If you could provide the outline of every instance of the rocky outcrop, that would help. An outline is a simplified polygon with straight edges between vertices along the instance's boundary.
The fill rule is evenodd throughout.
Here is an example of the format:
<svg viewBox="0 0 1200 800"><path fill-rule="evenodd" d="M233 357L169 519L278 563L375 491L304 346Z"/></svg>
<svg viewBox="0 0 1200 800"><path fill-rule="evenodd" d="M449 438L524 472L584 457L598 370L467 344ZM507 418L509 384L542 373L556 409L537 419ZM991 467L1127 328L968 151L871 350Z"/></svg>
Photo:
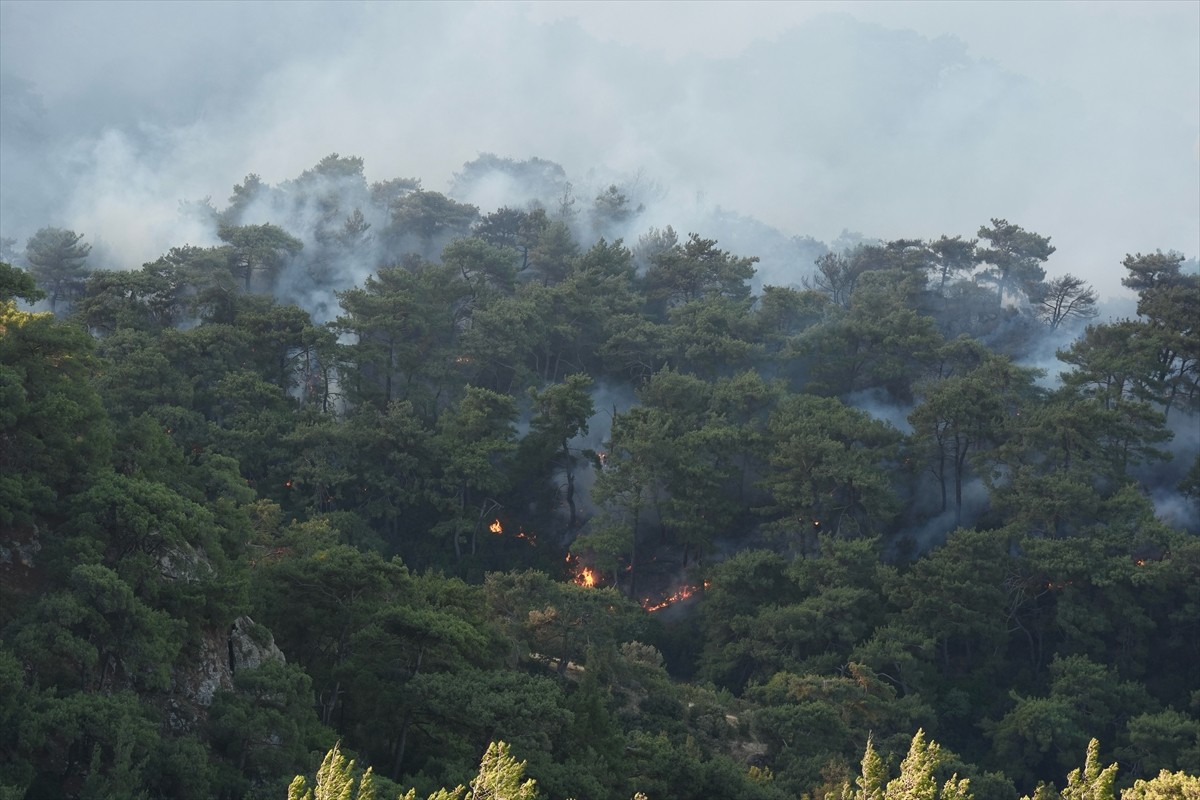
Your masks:
<svg viewBox="0 0 1200 800"><path fill-rule="evenodd" d="M244 669L253 669L268 661L286 662L285 656L273 641L273 637L267 628L256 623L249 616L242 616L235 620L229 635L229 663L231 672Z"/></svg>
<svg viewBox="0 0 1200 800"><path fill-rule="evenodd" d="M41 589L45 579L38 557L42 548L37 527L32 526L9 529L0 529L0 583L6 590L16 594L27 595L35 594Z"/></svg>
<svg viewBox="0 0 1200 800"><path fill-rule="evenodd" d="M205 717L217 691L234 689L234 676L237 671L253 669L268 661L285 662L284 654L275 644L269 630L255 622L247 615L236 619L228 631L212 630L205 633L193 658L174 670L172 693L165 709L170 726L174 731L192 730Z"/></svg>

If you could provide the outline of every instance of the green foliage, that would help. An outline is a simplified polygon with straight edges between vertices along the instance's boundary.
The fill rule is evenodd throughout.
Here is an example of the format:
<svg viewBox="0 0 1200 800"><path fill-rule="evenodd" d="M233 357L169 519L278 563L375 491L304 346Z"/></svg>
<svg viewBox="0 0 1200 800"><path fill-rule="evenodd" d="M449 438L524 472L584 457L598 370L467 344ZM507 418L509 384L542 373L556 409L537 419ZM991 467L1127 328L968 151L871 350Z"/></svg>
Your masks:
<svg viewBox="0 0 1200 800"><path fill-rule="evenodd" d="M34 277L28 273L0 260L0 302L7 302L17 298L30 302L35 302L44 298L45 293L38 289Z"/></svg>
<svg viewBox="0 0 1200 800"><path fill-rule="evenodd" d="M471 796L480 800L509 800L537 800L539 794L536 788L536 780L524 778L526 762L517 762L512 755L510 746L502 740L490 743L480 763L479 773L471 785Z"/></svg>
<svg viewBox="0 0 1200 800"><path fill-rule="evenodd" d="M748 282L755 272L756 257L740 258L718 249L716 240L706 239L692 232L684 245L676 244L655 254L644 278L647 296L650 301L661 305L664 309L708 297L722 296L734 299L747 298L749 294Z"/></svg>
<svg viewBox="0 0 1200 800"><path fill-rule="evenodd" d="M302 767L311 749L327 746L331 732L319 725L311 706L312 692L311 680L299 667L268 659L257 667L235 671L233 689L216 693L209 713L208 733L213 751L236 768L236 783L244 788L249 784L274 782Z"/></svg>
<svg viewBox="0 0 1200 800"><path fill-rule="evenodd" d="M48 295L52 313L56 312L58 303L63 300L72 301L82 292L86 273L85 262L91 250L91 245L80 243L84 236L70 230L48 227L39 230L29 239L26 246L25 257L30 266L30 272L40 288Z"/></svg>
<svg viewBox="0 0 1200 800"><path fill-rule="evenodd" d="M999 302L1019 291L1029 296L1036 291L1035 287L1046 275L1041 265L1057 250L1049 244L1050 239L1028 231L1003 219L992 218L992 228L981 226L977 234L979 238L987 240L990 246L979 250L979 259L990 266L982 274L996 285Z"/></svg>
<svg viewBox="0 0 1200 800"><path fill-rule="evenodd" d="M1155 778L1148 780L1137 780L1133 786L1120 792L1122 800L1189 800L1200 793L1200 777L1187 775L1182 772L1170 773L1164 770Z"/></svg>
<svg viewBox="0 0 1200 800"><path fill-rule="evenodd" d="M392 220L386 235L394 242L394 247L402 253L416 251L426 257L434 256L448 240L465 235L478 216L478 209L474 206L457 202L439 193L417 189L393 199L388 205Z"/></svg>
<svg viewBox="0 0 1200 800"><path fill-rule="evenodd" d="M1071 762L1070 753L1087 746L1090 764L1098 759L1094 745L1086 745L1090 731L1114 728L1149 704L1139 685L1119 681L1113 672L1078 655L1057 659L1049 666L1053 678L1048 696L1039 698L1023 698L1014 694L1016 706L997 723L986 725L999 757L1011 764L1021 764L1016 777L1029 780L1051 767L1067 767Z"/></svg>
<svg viewBox="0 0 1200 800"><path fill-rule="evenodd" d="M1200 720L1172 708L1168 708L1156 713L1146 713L1130 718L1127 727L1129 746L1119 754L1134 774L1152 776L1158 772L1182 769L1195 774L1200 774Z"/></svg>
<svg viewBox="0 0 1200 800"><path fill-rule="evenodd" d="M796 395L785 398L771 417L767 433L771 471L763 483L774 501L767 510L781 534L802 551L809 547L810 531L820 531L832 536L850 537L873 534L887 524L898 507L886 470L894 455L900 436L893 428L833 399Z"/></svg>
<svg viewBox="0 0 1200 800"><path fill-rule="evenodd" d="M1084 768L1074 770L1068 774L1068 786L1062 791L1063 800L1115 800L1114 784L1117 770L1116 763L1104 768L1101 767L1099 757L1099 741L1093 738L1088 744Z"/></svg>
<svg viewBox="0 0 1200 800"><path fill-rule="evenodd" d="M265 274L268 287L273 285L287 258L295 255L302 250L304 244L278 226L270 223L258 225L222 225L217 232L220 239L230 246L230 269L234 275L242 278L244 291L251 292L255 273Z"/></svg>
<svg viewBox="0 0 1200 800"><path fill-rule="evenodd" d="M1170 251L1164 254L1160 249L1154 253L1145 255L1139 253L1135 255L1127 254L1122 264L1130 274L1122 279L1123 285L1138 292L1165 285L1170 285L1181 282L1184 278L1180 268L1186 257L1181 253Z"/></svg>
<svg viewBox="0 0 1200 800"><path fill-rule="evenodd" d="M449 540L456 558L461 558L464 542L469 542L471 554L475 552L480 531L490 521L489 512L495 508L495 498L505 490L510 479L506 464L516 448L513 424L517 409L511 397L479 387L468 387L460 403L439 418L433 444L443 465L436 500L442 512L442 520L435 527L435 533Z"/></svg>
<svg viewBox="0 0 1200 800"><path fill-rule="evenodd" d="M76 315L83 320L90 329L104 337L118 331L135 330L156 333L174 326L182 320L186 309L185 287L179 268L160 262L147 264L139 271L96 270L89 274L82 296L75 308Z"/></svg>
<svg viewBox="0 0 1200 800"><path fill-rule="evenodd" d="M89 337L77 328L56 321L48 315L19 312L10 300L0 304L0 445L0 525L30 524L37 515L54 513L54 498L80 488L86 476L106 464L112 447L112 432L105 412L90 380L94 364Z"/></svg>
<svg viewBox="0 0 1200 800"><path fill-rule="evenodd" d="M341 355L351 378L342 382L347 398L354 404L371 403L383 411L392 400L407 399L423 403L430 380L444 382L449 375L438 366L458 358L457 343L458 329L465 315L464 302L469 293L467 285L454 279L455 273L445 269L429 268L415 273L399 267L380 269L375 276L368 276L363 286L339 293L338 298L345 313L334 322L334 331L353 336L353 342L343 347Z"/></svg>
<svg viewBox="0 0 1200 800"><path fill-rule="evenodd" d="M294 782L293 795L364 797L412 786L440 798L533 795L526 768L549 797L760 798L848 796L1013 799L1015 781L1041 798L1113 796L1113 779L1100 760L1120 759L1141 796L1184 792L1200 761L1192 664L1200 663L1200 543L1154 509L1196 488L1188 429L1197 410L1196 284L1175 254L1127 257L1139 318L1089 327L1059 353L1068 370L1055 386L1022 366L1041 316L1053 328L1090 313L1090 289L1073 277L1044 281L1050 240L996 218L973 239L899 239L822 257L810 288L752 287L755 258L719 250L715 240L653 230L631 248L584 232L622 233L636 214L624 189L610 186L580 220L558 165L483 157L460 176L464 186L493 171L531 176L554 211L504 208L488 216L403 178L366 186L361 158L333 155L276 188L248 175L223 210L192 204L223 245L175 248L138 270L85 272L79 234L45 228L30 242L30 274L0 265L0 796L248 798L282 795L288 779L340 737L370 769L362 781L335 748L313 784ZM38 301L40 286L73 309L69 321L19 310L17 300ZM1093 735L1113 743L1111 756L1093 747L1061 796L1044 781L1065 774ZM906 434L862 409L883 402L910 408ZM304 310L268 294L336 296L340 307ZM958 756L910 732L919 727L956 744ZM666 610L655 602L675 592L695 599ZM568 580L584 564L601 588Z"/></svg>
<svg viewBox="0 0 1200 800"><path fill-rule="evenodd" d="M859 790L851 790L848 784L842 791L843 800L933 800L938 797L944 800L972 800L968 779L959 780L955 773L940 788L933 774L946 758L939 744L931 740L926 742L924 731L919 729L913 737L907 754L900 765L900 774L888 781L888 771L869 737L860 774L855 780Z"/></svg>
<svg viewBox="0 0 1200 800"><path fill-rule="evenodd" d="M359 779L354 776L355 761L347 761L340 751L340 743L335 745L325 756L316 774L315 785L310 787L303 776L297 775L288 788L288 800L376 800L371 768L367 769Z"/></svg>
<svg viewBox="0 0 1200 800"><path fill-rule="evenodd" d="M973 467L990 483L995 483L999 471L986 469L1004 444L1013 435L1012 430L1025 407L1036 402L1038 396L1033 384L1037 371L1018 367L1003 357L991 356L960 374L950 374L923 387L921 403L910 413L909 418L926 454L928 468L939 483L942 512L949 507L948 484L952 481L956 525L962 523L964 486Z"/></svg>
<svg viewBox="0 0 1200 800"><path fill-rule="evenodd" d="M916 297L925 290L921 273L896 270L866 272L857 282L846 311L833 314L823 324L811 327L795 343L800 354L811 361L812 381L810 392L840 396L871 387L881 387L895 398L906 400L911 396L913 382L933 360L942 340L932 319L922 315L913 307Z"/></svg>

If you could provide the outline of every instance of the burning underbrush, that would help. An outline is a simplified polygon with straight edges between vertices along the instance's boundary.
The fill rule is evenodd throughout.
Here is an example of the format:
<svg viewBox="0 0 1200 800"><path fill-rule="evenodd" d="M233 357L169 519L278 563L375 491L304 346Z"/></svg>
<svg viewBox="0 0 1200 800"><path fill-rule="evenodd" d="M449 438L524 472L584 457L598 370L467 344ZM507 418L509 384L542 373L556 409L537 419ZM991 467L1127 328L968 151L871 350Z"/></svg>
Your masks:
<svg viewBox="0 0 1200 800"><path fill-rule="evenodd" d="M489 524L488 529L491 534L512 539L517 539L522 541L531 546L537 546L537 541L536 534L528 533L519 527L514 531L510 530L506 530L500 519L496 518Z"/></svg>
<svg viewBox="0 0 1200 800"><path fill-rule="evenodd" d="M693 571L669 556L651 555L647 561L637 565L636 574L633 564L620 560L615 569L602 569L593 555L588 553L579 554L568 552L564 560L571 579L576 585L590 588L613 587L636 600L647 613L656 613L673 608L683 608L692 605L688 601L698 597L709 584L688 574Z"/></svg>

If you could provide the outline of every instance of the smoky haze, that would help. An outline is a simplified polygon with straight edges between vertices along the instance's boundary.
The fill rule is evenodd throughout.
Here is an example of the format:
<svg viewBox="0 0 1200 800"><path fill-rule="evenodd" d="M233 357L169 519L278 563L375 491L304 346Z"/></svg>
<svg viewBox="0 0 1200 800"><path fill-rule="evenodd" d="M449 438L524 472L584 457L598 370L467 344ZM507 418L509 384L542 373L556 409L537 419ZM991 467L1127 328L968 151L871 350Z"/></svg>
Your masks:
<svg viewBox="0 0 1200 800"><path fill-rule="evenodd" d="M631 243L650 226L696 231L743 255L762 255L761 280L784 284L798 282L796 261L771 255L799 235L832 244L845 229L881 239L971 235L988 219L1001 216L1054 239L1049 273L1084 275L1107 299L1122 295L1120 261L1127 252L1175 249L1195 257L1200 240L1200 3L947 4L659 4L59 3L0 1L0 233L21 243L46 224L75 229L95 245L95 266L135 268L176 244L212 244L212 232L180 213L179 203L209 197L222 208L233 186L253 171L271 185L293 178L332 152L363 157L368 181L414 176L428 189L450 192L456 172L483 152L520 160L539 157L562 165L584 203L612 182L646 209L626 236ZM507 201L496 186L472 201L485 213Z"/></svg>

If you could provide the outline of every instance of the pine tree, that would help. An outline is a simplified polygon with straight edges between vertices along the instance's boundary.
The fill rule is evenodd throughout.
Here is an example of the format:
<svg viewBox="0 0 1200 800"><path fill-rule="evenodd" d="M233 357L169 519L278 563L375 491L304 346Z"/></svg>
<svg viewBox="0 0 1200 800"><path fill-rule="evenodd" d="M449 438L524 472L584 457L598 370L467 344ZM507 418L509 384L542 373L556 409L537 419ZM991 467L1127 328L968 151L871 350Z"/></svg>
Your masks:
<svg viewBox="0 0 1200 800"><path fill-rule="evenodd" d="M468 800L537 800L538 793L534 779L523 780L527 762L517 762L511 754L509 745L502 741L491 743L482 759L477 777L471 784L471 790Z"/></svg>
<svg viewBox="0 0 1200 800"><path fill-rule="evenodd" d="M83 235L70 230L48 227L39 230L29 239L26 249L26 257L32 274L38 284L49 296L52 313L56 310L60 300L72 300L82 293L87 272L85 262L91 250L91 245L79 243Z"/></svg>
<svg viewBox="0 0 1200 800"><path fill-rule="evenodd" d="M932 741L926 742L923 729L919 729L914 736L907 755L901 764L900 775L891 781L887 781L888 771L882 757L876 752L872 739L868 740L862 763L862 774L856 780L860 790L852 791L848 783L843 787L842 800L973 800L967 779L959 780L956 773L939 788L932 774L945 759L939 744Z"/></svg>
<svg viewBox="0 0 1200 800"><path fill-rule="evenodd" d="M1182 772L1171 773L1163 769L1158 776L1148 781L1140 779L1131 787L1121 792L1121 800L1193 800L1200 797L1200 777L1187 775Z"/></svg>
<svg viewBox="0 0 1200 800"><path fill-rule="evenodd" d="M1089 800L1117 800L1114 787L1117 771L1116 762L1101 770L1099 755L1099 741L1093 738L1089 743L1084 766L1069 773L1067 787L1060 793L1055 790L1053 785L1039 784L1032 798L1026 795L1022 800ZM1151 794L1146 797L1155 797L1159 795ZM1121 800L1125 800L1124 792Z"/></svg>
<svg viewBox="0 0 1200 800"><path fill-rule="evenodd" d="M298 774L289 785L288 800L375 800L375 792L372 771L369 767L358 783L357 792L354 792L355 779L353 773L355 762L348 760L340 753L340 743L334 746L326 755L317 773L315 789L308 786L307 780Z"/></svg>
<svg viewBox="0 0 1200 800"><path fill-rule="evenodd" d="M883 800L885 787L887 779L887 770L882 758L874 748L873 737L868 737L866 748L862 762L862 775L856 780L861 790L857 797L862 800Z"/></svg>
<svg viewBox="0 0 1200 800"><path fill-rule="evenodd" d="M1088 745L1084 768L1071 771L1068 776L1068 784L1062 793L1063 800L1115 800L1114 784L1118 765L1114 763L1101 770L1099 756L1099 741L1093 737Z"/></svg>

